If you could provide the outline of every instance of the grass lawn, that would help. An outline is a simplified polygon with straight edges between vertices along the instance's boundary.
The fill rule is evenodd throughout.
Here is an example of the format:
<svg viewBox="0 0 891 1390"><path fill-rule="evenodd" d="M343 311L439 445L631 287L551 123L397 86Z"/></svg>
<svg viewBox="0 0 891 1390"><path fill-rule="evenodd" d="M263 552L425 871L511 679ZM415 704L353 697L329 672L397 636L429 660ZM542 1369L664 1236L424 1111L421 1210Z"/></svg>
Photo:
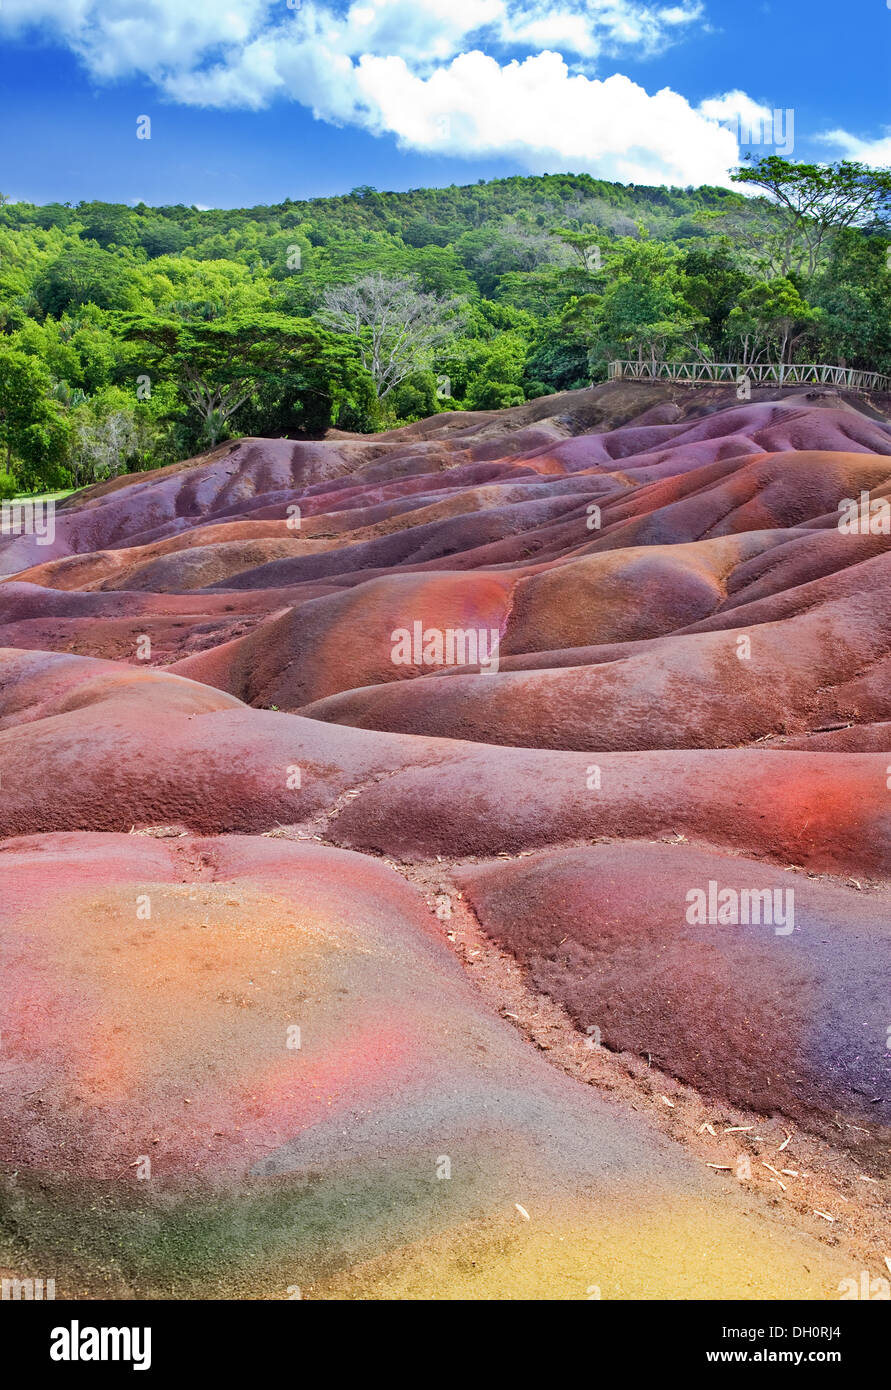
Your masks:
<svg viewBox="0 0 891 1390"><path fill-rule="evenodd" d="M50 500L60 500L73 494L78 489L68 489L51 492L46 492L38 494L20 494L11 499L12 502L25 502L29 501L34 502Z"/></svg>

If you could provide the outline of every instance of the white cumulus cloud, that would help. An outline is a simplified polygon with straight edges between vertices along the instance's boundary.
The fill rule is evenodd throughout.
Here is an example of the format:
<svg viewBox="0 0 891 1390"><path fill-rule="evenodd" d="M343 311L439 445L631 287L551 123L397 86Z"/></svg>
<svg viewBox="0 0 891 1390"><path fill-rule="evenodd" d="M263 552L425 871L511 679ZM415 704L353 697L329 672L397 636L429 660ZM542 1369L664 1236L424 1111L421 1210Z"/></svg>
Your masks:
<svg viewBox="0 0 891 1390"><path fill-rule="evenodd" d="M843 129L838 129L822 133L818 138L825 144L833 146L836 152L844 158L860 162L875 167L891 167L891 128L886 128L886 133L881 137L872 140L864 139L851 134Z"/></svg>
<svg viewBox="0 0 891 1390"><path fill-rule="evenodd" d="M700 103L699 109L702 114L711 119L730 125L754 129L762 122L772 122L772 109L754 100L741 90L736 89L717 97L706 99Z"/></svg>
<svg viewBox="0 0 891 1390"><path fill-rule="evenodd" d="M602 81L571 72L561 55L548 51L503 66L485 52L464 53L425 79L414 74L402 59L363 58L358 65L357 85L377 131L394 133L406 148L485 158L498 154L514 158L535 173L558 167L592 171L622 182L661 183L725 182L727 167L735 162L739 148L732 133L697 113L682 96L666 88L652 95L623 75L615 74Z"/></svg>
<svg viewBox="0 0 891 1390"><path fill-rule="evenodd" d="M740 90L695 106L669 87L652 92L618 72L593 75L624 50L648 56L705 24L702 0L681 0L669 5L633 0L505 0L359 0L334 8L334 0L304 0L293 7L279 0L1 0L0 33L38 27L71 47L97 81L136 75L147 77L170 102L214 108L257 109L288 100L309 107L319 119L395 138L401 148L468 158L509 158L532 172L571 168L626 182L692 184L725 182L740 153L729 120L766 111Z"/></svg>

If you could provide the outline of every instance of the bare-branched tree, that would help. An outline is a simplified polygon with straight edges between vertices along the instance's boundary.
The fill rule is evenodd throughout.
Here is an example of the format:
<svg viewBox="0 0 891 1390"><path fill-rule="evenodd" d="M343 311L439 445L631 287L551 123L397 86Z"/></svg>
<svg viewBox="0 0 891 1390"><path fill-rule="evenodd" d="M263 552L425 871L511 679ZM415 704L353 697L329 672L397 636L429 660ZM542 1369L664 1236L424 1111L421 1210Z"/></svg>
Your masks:
<svg viewBox="0 0 891 1390"><path fill-rule="evenodd" d="M411 373L431 367L434 347L454 334L460 326L460 307L457 300L441 298L421 291L411 278L387 278L379 273L365 276L351 284L331 287L325 291L323 306L316 315L325 326L356 338L362 364L372 377L378 399L382 400Z"/></svg>

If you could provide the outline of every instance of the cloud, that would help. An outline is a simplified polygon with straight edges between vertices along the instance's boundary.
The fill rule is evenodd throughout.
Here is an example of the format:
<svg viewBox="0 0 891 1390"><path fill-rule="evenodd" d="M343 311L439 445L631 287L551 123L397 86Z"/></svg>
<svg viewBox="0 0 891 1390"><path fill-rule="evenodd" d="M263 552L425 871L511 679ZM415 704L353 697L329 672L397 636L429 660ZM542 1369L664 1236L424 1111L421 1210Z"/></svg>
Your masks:
<svg viewBox="0 0 891 1390"><path fill-rule="evenodd" d="M636 0L562 0L557 9L545 0L355 0L335 11L332 0L304 0L293 8L279 0L224 0L220 6L201 0L2 0L0 28L20 31L35 22L72 47L97 81L136 75L147 77L169 101L202 107L256 110L287 99L309 107L319 119L393 137L403 149L470 158L510 158L533 173L559 169L585 170L619 181L674 184L727 183L727 169L738 161L738 142L725 123L731 111L764 110L742 92L729 93L694 108L682 95L667 88L651 93L619 72L603 78L590 75L591 64L630 48L637 56L657 53L702 21L701 0L665 5Z"/></svg>
<svg viewBox="0 0 891 1390"><path fill-rule="evenodd" d="M582 4L567 4L558 9L549 3L514 5L508 10L499 31L499 39L506 47L531 47L535 49L552 49L586 58L593 58L601 54L614 54L624 47L633 48L638 56L653 56L677 40L681 29L702 19L703 7L699 0L690 0L672 7L651 6L634 0L588 0Z"/></svg>
<svg viewBox="0 0 891 1390"><path fill-rule="evenodd" d="M726 171L739 152L731 133L698 114L683 97L666 88L652 95L620 73L602 81L571 73L561 55L550 51L504 65L480 51L461 55L424 80L413 74L402 59L361 59L356 81L368 111L374 113L374 129L395 134L406 148L473 157L508 156L536 173L559 167L591 171L622 182L679 184L726 181Z"/></svg>
<svg viewBox="0 0 891 1390"><path fill-rule="evenodd" d="M424 64L450 59L473 37L505 23L507 19L505 0L370 0L367 4L359 0L348 9L343 23L330 20L320 28L332 49L348 55L401 56ZM326 14L325 9L312 4L303 11L315 17Z"/></svg>
<svg viewBox="0 0 891 1390"><path fill-rule="evenodd" d="M706 117L734 127L741 127L747 130L757 129L762 122L772 122L773 116L771 108L750 98L745 92L735 89L717 97L707 99L701 102L698 109Z"/></svg>
<svg viewBox="0 0 891 1390"><path fill-rule="evenodd" d="M286 40L295 34L312 35L329 49L350 55L401 56L420 64L448 60L486 36L487 44L516 49L540 48L557 44L571 55L584 57L632 46L637 54L655 54L677 40L682 30L702 20L703 0L684 0L670 7L641 0L565 0L556 10L550 0L353 0L344 7L328 0L232 0L210 5L206 0L2 0L0 32L42 27L69 42L95 76L105 78L131 73L188 72L222 53L227 63L241 46L262 39Z"/></svg>
<svg viewBox="0 0 891 1390"><path fill-rule="evenodd" d="M820 141L835 148L844 158L860 162L875 167L891 167L891 128L886 128L886 133L877 139L867 140L857 137L842 129L824 132L817 137Z"/></svg>
<svg viewBox="0 0 891 1390"><path fill-rule="evenodd" d="M226 0L223 7L194 0L3 0L0 16L0 31L20 32L39 27L68 44L77 53L93 77L104 80L141 73L156 80L162 72L176 68L185 70L206 60L207 55L241 45L281 7L270 0Z"/></svg>

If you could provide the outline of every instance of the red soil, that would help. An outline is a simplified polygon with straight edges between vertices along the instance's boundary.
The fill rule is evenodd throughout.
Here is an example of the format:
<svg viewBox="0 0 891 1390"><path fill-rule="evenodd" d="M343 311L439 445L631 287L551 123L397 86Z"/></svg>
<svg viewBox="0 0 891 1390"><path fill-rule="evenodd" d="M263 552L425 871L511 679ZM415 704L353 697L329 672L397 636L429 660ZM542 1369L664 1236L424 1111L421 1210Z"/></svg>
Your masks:
<svg viewBox="0 0 891 1390"><path fill-rule="evenodd" d="M891 535L838 528L843 499L891 500L891 427L879 410L822 392L736 402L732 391L614 385L492 414L443 416L374 438L233 441L198 460L96 486L61 506L50 546L31 535L0 539L0 954L5 1069L0 1074L0 1169L33 1184L17 1221L29 1251L56 1251L74 1287L90 1292L238 1292L260 1267L268 1291L292 1283L295 1221L306 1279L324 1295L431 1296L421 1250L438 1245L447 1290L492 1297L570 1287L577 1261L595 1258L618 1297L646 1286L682 1296L829 1296L855 1228L833 1227L841 1257L784 1228L779 1244L766 1201L734 1191L719 1214L700 1160L533 1054L467 982L446 946L451 912L518 962L528 989L614 1053L641 1058L710 1103L742 1108L858 1150L877 1182L889 1169L891 1053L886 1047L891 819L888 787L891 719ZM689 921L688 894L713 882L738 893L792 892L795 926ZM716 1295L686 1257L691 1231L748 1245L774 1241L775 1279L728 1264ZM445 664L418 648L394 661L398 632L495 634L497 662ZM551 1224L522 1234L526 1275L504 1253L503 1230L527 1195ZM304 1020L311 1040L299 1074L280 1040L284 1026ZM209 1213L223 1203L241 1234L215 1255ZM465 1187L437 1183L428 1170L440 1154L455 1157ZM154 1150L156 1181L136 1189L129 1165ZM622 1244L635 1223L651 1237L627 1255ZM100 1230L92 1216L100 1189L110 1215ZM155 1250L148 1229L172 1222Z"/></svg>

